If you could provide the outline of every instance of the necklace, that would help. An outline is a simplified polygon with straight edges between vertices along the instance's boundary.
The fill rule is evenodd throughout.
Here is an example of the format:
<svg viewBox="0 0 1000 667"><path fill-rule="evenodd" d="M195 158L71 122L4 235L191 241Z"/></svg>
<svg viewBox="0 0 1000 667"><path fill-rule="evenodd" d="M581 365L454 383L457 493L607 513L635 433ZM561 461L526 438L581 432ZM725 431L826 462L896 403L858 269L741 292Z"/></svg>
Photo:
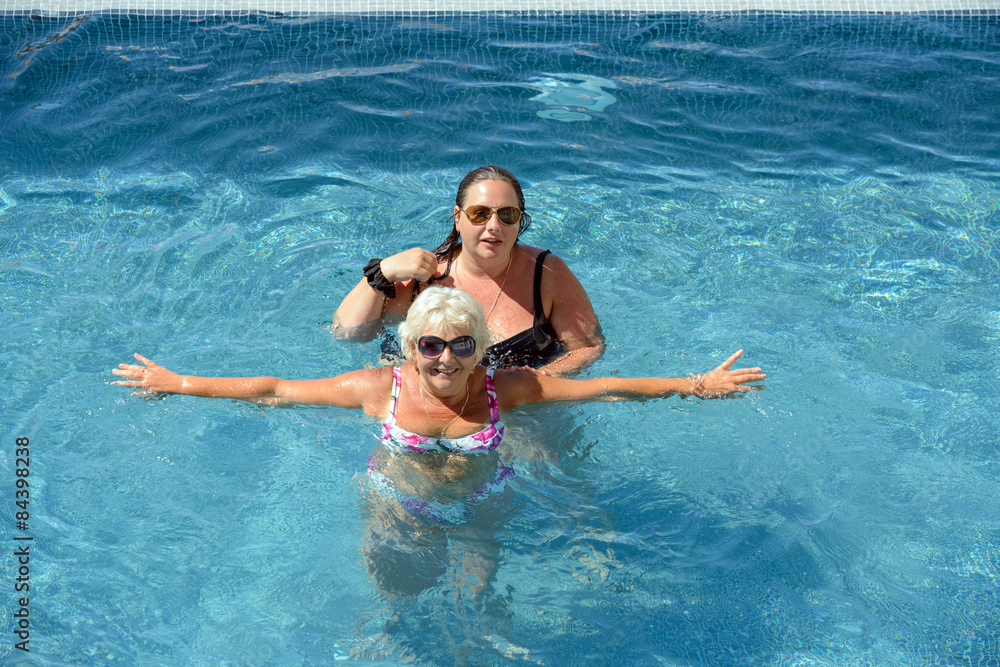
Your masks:
<svg viewBox="0 0 1000 667"><path fill-rule="evenodd" d="M466 387L467 391L465 401L461 409L451 421L442 429L441 434L442 437L446 435L447 430L456 422L458 418L462 416L470 398L470 385L468 381ZM437 422L429 413L427 406L425 397L423 393L422 388L418 379L418 390L425 413L432 422Z"/></svg>
<svg viewBox="0 0 1000 667"><path fill-rule="evenodd" d="M510 256L504 274L502 281L492 305L485 317L485 323L488 325L493 311L498 303L507 279L514 254L516 250L516 246L511 249ZM461 280L456 270L456 281L462 290L468 292L464 287Z"/></svg>

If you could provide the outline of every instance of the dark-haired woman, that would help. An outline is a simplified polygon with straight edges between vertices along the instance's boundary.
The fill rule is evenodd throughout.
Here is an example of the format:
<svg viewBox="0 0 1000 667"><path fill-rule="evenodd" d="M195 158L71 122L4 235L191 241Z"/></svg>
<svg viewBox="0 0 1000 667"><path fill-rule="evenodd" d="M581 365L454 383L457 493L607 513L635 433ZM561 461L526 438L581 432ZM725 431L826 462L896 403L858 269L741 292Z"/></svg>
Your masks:
<svg viewBox="0 0 1000 667"><path fill-rule="evenodd" d="M340 338L367 342L377 335L386 319L402 320L421 285L429 282L461 289L475 298L483 308L493 343L487 351L483 363L491 367L530 366L557 375L582 369L597 360L605 349L598 319L584 289L567 265L552 253L519 243L519 236L530 224L520 183L508 170L490 165L469 172L459 185L453 214L454 226L446 241L433 252L417 247L368 264L364 277L341 303L333 317L333 329Z"/></svg>

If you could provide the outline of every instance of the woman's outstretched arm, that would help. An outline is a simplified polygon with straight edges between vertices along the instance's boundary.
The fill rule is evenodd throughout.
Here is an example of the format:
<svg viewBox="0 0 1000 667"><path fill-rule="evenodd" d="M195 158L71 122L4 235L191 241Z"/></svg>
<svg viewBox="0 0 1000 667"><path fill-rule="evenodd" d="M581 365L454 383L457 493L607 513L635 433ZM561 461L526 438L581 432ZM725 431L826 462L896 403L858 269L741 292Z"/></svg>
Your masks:
<svg viewBox="0 0 1000 667"><path fill-rule="evenodd" d="M684 378L659 378L655 377L629 378L605 377L582 380L577 380L526 373L505 373L496 379L503 385L497 388L502 407L512 409L521 404L606 398L630 399L663 397L675 394L714 398L747 391L763 389L763 385L749 384L764 380L767 376L758 368L732 369L732 364L744 353L740 349L719 366L706 374Z"/></svg>
<svg viewBox="0 0 1000 667"><path fill-rule="evenodd" d="M116 375L130 379L113 382L118 385L140 389L135 394L146 395L166 393L208 397L241 399L255 401L276 399L282 403L304 403L330 405L340 407L369 409L367 398L378 395L388 395L388 384L383 388L376 385L390 381L387 375L380 369L360 370L325 379L301 381L284 380L276 377L207 377L177 374L136 353L135 358L143 365L121 364L111 371Z"/></svg>

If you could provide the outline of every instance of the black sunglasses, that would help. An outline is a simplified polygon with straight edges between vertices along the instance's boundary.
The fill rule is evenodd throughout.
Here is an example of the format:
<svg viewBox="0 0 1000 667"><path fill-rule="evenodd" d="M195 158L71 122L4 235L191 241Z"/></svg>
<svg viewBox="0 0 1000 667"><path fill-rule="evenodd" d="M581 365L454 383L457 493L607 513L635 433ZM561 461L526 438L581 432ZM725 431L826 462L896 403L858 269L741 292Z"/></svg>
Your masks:
<svg viewBox="0 0 1000 667"><path fill-rule="evenodd" d="M450 348L455 357L460 358L466 358L470 357L475 353L476 347L476 342L474 337L470 335L465 335L454 338L448 342L436 336L423 336L419 338L417 346L420 353L424 358L434 359L440 357L446 348Z"/></svg>
<svg viewBox="0 0 1000 667"><path fill-rule="evenodd" d="M465 213L469 220L474 225L479 225L486 224L495 211L500 222L505 225L509 226L518 224L521 220L523 214L522 210L514 206L508 206L496 208L480 205L474 205L464 209L459 209Z"/></svg>

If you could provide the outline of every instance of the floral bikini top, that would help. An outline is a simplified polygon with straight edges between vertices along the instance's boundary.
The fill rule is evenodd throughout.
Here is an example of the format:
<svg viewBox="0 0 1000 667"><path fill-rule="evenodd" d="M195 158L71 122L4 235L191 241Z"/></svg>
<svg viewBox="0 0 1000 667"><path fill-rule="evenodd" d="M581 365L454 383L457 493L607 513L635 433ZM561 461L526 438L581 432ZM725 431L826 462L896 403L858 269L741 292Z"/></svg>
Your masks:
<svg viewBox="0 0 1000 667"><path fill-rule="evenodd" d="M504 433L504 426L501 421L492 369L486 371L485 385L490 415L490 425L478 432L458 438L432 438L411 433L396 426L396 415L401 384L401 369L396 366L393 370L390 416L382 425L384 430L379 440L389 448L396 451L405 451L417 453L434 452L473 453L485 453L494 449L500 444Z"/></svg>

